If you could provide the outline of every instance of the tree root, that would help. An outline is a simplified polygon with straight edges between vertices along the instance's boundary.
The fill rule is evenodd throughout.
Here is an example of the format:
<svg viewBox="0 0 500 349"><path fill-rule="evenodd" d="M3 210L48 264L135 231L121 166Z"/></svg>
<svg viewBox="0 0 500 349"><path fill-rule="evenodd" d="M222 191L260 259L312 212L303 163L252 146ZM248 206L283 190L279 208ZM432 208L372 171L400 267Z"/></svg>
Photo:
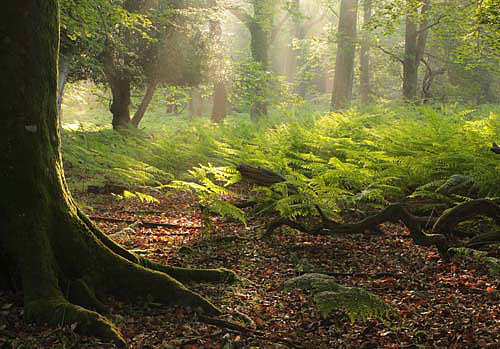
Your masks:
<svg viewBox="0 0 500 349"><path fill-rule="evenodd" d="M26 321L45 322L52 326L77 324L76 328L80 333L93 335L107 341L115 343L120 347L126 348L126 342L116 327L107 319L98 313L70 303L61 298L50 300L46 299L31 301L24 306L25 315Z"/></svg>
<svg viewBox="0 0 500 349"><path fill-rule="evenodd" d="M274 222L269 225L265 234L270 234L278 227L285 225L308 234L315 235L350 234L361 233L368 230L373 230L380 224L387 222L391 222L396 223L403 222L410 231L410 236L417 245L428 246L436 246L443 257L447 256L448 243L445 235L441 234L427 234L422 231L421 227L421 223L429 219L411 215L402 205L395 204L389 206L379 213L368 217L356 223L338 223L327 218L318 207L318 209L322 218L322 222L310 228L300 223L286 219L281 219Z"/></svg>
<svg viewBox="0 0 500 349"><path fill-rule="evenodd" d="M478 215L483 215L491 218L500 226L500 206L488 199L476 199L458 205L445 211L438 219L432 219L425 217L418 217L411 214L399 204L389 206L379 213L368 217L356 223L338 223L327 218L318 206L317 208L322 219L320 223L312 227L308 227L302 223L285 219L280 219L268 225L265 235L270 234L279 227L285 225L305 233L313 235L354 234L366 231L374 231L378 225L385 222L402 223L410 230L410 236L417 245L428 246L436 246L441 255L447 259L447 251L450 244L445 234L450 234L457 225ZM481 234L470 240L466 246L478 246L489 243L496 243L500 241L500 232ZM430 234L423 233L421 226L433 223Z"/></svg>
<svg viewBox="0 0 500 349"><path fill-rule="evenodd" d="M110 222L122 223L131 224L138 223L139 226L150 228L155 228L160 227L174 229L200 229L202 226L195 226L183 225L168 223L164 223L144 222L136 219L136 220L125 219L109 217L90 215L89 218L93 220L98 220Z"/></svg>
<svg viewBox="0 0 500 349"><path fill-rule="evenodd" d="M18 231L36 231L38 235L23 239L21 250L25 251L23 263L16 264L20 269L17 277L21 278L24 291L25 313L27 321L47 322L53 325L76 325L75 329L82 334L96 336L104 340L113 342L122 347L126 346L125 340L114 325L103 314L107 313L105 305L99 300L100 295L108 294L127 299L150 299L163 304L188 306L202 313L210 315L219 315L223 312L203 296L186 288L180 281L225 282L239 280L238 276L230 270L224 268L207 270L172 267L155 263L131 253L112 241L102 232L77 208L68 200L69 210L55 210L54 218L48 222L36 220L27 223L38 228L38 230L27 228Z"/></svg>
<svg viewBox="0 0 500 349"><path fill-rule="evenodd" d="M146 268L164 273L172 277L181 282L195 281L196 282L234 282L240 280L236 273L228 269L223 268L213 269L202 269L190 268L174 267L153 262L147 259L130 252L110 239L108 236L101 232L99 228L80 210L78 213L80 219L82 219L89 228L100 241L118 255L130 261Z"/></svg>
<svg viewBox="0 0 500 349"><path fill-rule="evenodd" d="M300 343L287 339L276 336L265 334L264 332L242 326L238 324L231 322L223 320L200 315L200 320L204 322L221 328L255 335L272 342L285 344L289 347L294 348L301 348L303 347Z"/></svg>
<svg viewBox="0 0 500 349"><path fill-rule="evenodd" d="M432 230L445 233L449 233L461 222L465 221L478 215L481 215L489 217L493 219L497 225L500 225L500 206L488 199L476 199L458 205L445 211L438 219L435 223Z"/></svg>

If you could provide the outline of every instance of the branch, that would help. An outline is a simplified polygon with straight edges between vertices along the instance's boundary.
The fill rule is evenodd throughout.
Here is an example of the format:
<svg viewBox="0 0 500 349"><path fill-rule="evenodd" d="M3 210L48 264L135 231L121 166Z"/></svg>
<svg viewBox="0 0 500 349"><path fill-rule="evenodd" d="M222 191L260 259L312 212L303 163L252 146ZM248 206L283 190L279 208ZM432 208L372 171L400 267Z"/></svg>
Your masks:
<svg viewBox="0 0 500 349"><path fill-rule="evenodd" d="M237 7L228 7L227 9L245 25L245 26L250 27L252 21L252 17L246 11L241 8Z"/></svg>
<svg viewBox="0 0 500 349"><path fill-rule="evenodd" d="M434 225L432 231L437 232L437 231L446 233L451 231L461 222L469 219L475 216L480 215L489 217L493 219L497 225L500 224L500 206L488 199L477 199L475 200L467 201L450 209L445 211L439 218Z"/></svg>
<svg viewBox="0 0 500 349"><path fill-rule="evenodd" d="M386 54L390 56L394 59L398 61L403 64L404 64L404 61L396 55L393 53L387 50L381 46L379 45L380 46L375 46L379 49Z"/></svg>
<svg viewBox="0 0 500 349"><path fill-rule="evenodd" d="M447 17L449 15L443 15L445 14L441 15L440 15L437 20L433 23L428 25L423 28L419 29L417 32L417 34L419 34L426 31L427 30L439 24L443 18Z"/></svg>

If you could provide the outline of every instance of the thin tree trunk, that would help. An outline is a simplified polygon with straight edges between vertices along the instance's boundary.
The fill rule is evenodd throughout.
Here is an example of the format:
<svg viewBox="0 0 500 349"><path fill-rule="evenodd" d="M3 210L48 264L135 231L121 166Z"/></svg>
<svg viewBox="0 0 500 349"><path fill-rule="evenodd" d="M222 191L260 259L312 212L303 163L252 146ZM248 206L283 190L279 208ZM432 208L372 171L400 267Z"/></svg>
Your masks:
<svg viewBox="0 0 500 349"><path fill-rule="evenodd" d="M191 89L191 97L189 101L188 106L189 113L191 118L200 117L203 113L203 103L202 98L201 91L199 88L195 87Z"/></svg>
<svg viewBox="0 0 500 349"><path fill-rule="evenodd" d="M270 28L266 28L266 24L272 23L270 19L266 17L270 15L266 10L267 7L265 3L267 1L253 0L254 16L248 26L251 34L251 49L253 60L259 64L259 69L266 71L268 67L269 63L268 53L269 49L269 42ZM251 117L255 122L267 114L268 105L266 93L266 87L267 81L261 79L261 80L255 82L255 99L251 109Z"/></svg>
<svg viewBox="0 0 500 349"><path fill-rule="evenodd" d="M107 52L105 52L103 66L105 75L111 90L112 98L109 110L112 114L112 125L114 130L127 129L130 124L130 115L131 93L130 81L129 81L128 77L123 76L121 72L116 70L114 59L113 61L113 56L111 44L107 43Z"/></svg>
<svg viewBox="0 0 500 349"><path fill-rule="evenodd" d="M215 122L220 122L224 120L226 116L227 112L227 95L223 72L219 66L215 63L213 75L214 76L213 97L213 101L211 119ZM210 21L210 31L214 39L214 44L218 47L222 47L222 27L219 19ZM217 56L217 61L223 61L224 59L222 52L219 52Z"/></svg>
<svg viewBox="0 0 500 349"><path fill-rule="evenodd" d="M226 88L224 82L219 81L215 83L214 88L213 105L211 119L215 122L221 122L225 119L227 111L227 95Z"/></svg>
<svg viewBox="0 0 500 349"><path fill-rule="evenodd" d="M148 82L145 93L141 102L131 121L132 126L136 127L137 128L153 98L156 88L159 82L155 80Z"/></svg>
<svg viewBox="0 0 500 349"><path fill-rule="evenodd" d="M414 14L409 14L406 16L405 37L405 49L403 63L403 98L408 101L417 101L418 72L419 64L422 58L425 49L428 30L427 28L428 20L425 13L430 10L430 0L426 0L426 1L420 12L424 17L420 23L419 30L416 23Z"/></svg>
<svg viewBox="0 0 500 349"><path fill-rule="evenodd" d="M417 27L411 14L406 17L405 32L405 46L403 64L403 96L405 100L414 101L417 95L417 85L418 79L417 72L418 68L417 59Z"/></svg>
<svg viewBox="0 0 500 349"><path fill-rule="evenodd" d="M340 7L340 15L338 29L338 44L336 56L334 84L332 93L331 108L333 111L349 107L352 97L352 90L354 70L355 47L357 18L357 12L358 0L342 0Z"/></svg>
<svg viewBox="0 0 500 349"><path fill-rule="evenodd" d="M369 30L365 29L361 42L360 53L360 90L361 102L364 104L368 104L372 101L370 81L371 74L370 67L370 57L369 53L370 45L370 34ZM363 7L364 12L363 19L363 23L365 26L369 23L371 18L372 2L371 0L365 0Z"/></svg>

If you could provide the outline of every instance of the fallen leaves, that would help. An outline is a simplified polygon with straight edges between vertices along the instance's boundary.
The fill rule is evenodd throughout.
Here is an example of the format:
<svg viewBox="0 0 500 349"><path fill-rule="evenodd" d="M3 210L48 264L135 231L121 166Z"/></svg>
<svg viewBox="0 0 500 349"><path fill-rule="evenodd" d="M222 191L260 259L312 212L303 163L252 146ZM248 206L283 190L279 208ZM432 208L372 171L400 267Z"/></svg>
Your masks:
<svg viewBox="0 0 500 349"><path fill-rule="evenodd" d="M478 268L459 263L450 264L443 261L433 249L416 246L406 235L405 228L392 224L383 226L386 235L326 236L309 236L287 229L277 232L269 239L261 239L257 233L265 224L265 220L251 219L247 227L212 216L212 230L205 234L198 228L140 227L129 233L124 246L140 251L153 261L175 265L198 267L228 267L250 281L236 286L203 284L188 285L195 291L203 294L229 313L236 309L250 318L263 336L219 328L202 322L191 309L153 304L146 301L134 304L124 304L112 299L105 300L115 321L129 342L130 347L189 348L283 348L288 346L275 340L299 344L306 348L359 348L446 347L454 348L471 347L500 347L500 312L497 293L500 281L492 278ZM397 309L400 318L392 324L372 319L363 324L352 324L347 316L340 313L325 319L320 316L307 294L283 291L283 281L295 275L298 263L319 272L331 272L342 285L363 287L376 294ZM201 225L200 211L193 196L178 193L168 198L157 196L160 202L142 205L129 201L116 201L111 196L84 196L88 206L94 206L93 215L195 227ZM46 327L28 325L22 321L22 299L17 295L0 293L0 347L6 340L28 347L54 347L69 343L78 348L112 348L113 346L72 333L70 326L57 332ZM128 225L117 222L98 222L100 228L109 233L120 231ZM189 254L180 246L189 246ZM8 337L8 333L15 334L14 339Z"/></svg>

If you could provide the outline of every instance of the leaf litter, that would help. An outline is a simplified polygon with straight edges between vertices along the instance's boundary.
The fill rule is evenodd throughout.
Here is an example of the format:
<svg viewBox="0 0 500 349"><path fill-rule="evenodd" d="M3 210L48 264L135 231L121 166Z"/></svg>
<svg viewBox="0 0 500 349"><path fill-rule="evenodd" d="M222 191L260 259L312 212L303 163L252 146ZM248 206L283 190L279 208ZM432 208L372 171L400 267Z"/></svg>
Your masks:
<svg viewBox="0 0 500 349"><path fill-rule="evenodd" d="M131 304L109 298L105 300L114 321L132 348L285 348L292 347L315 348L416 348L434 347L461 348L468 347L500 348L500 313L498 293L500 282L487 274L487 270L463 263L449 263L441 260L435 250L414 245L402 227L392 224L382 226L383 235L327 236L310 236L284 227L269 238L260 237L268 218L249 218L247 227L212 216L210 229L202 228L201 208L193 195L178 193L165 197L156 193L149 193L160 202L142 203L133 200L119 201L110 195L74 193L89 214L123 220L175 224L176 228L137 226L118 243L155 261L178 266L205 268L227 267L249 281L234 285L188 284L190 288L209 298L229 315L219 321L238 325L231 328L208 323L192 309L158 304L146 299ZM350 287L362 287L376 295L396 309L398 317L389 322L376 319L352 323L348 316L340 312L323 319L308 292L284 290L284 282L305 272L314 272L334 275L338 283ZM104 343L94 338L75 334L73 326L50 328L44 325L27 324L23 321L22 294L3 292L0 296L0 348L114 348L113 344ZM100 228L110 236L128 227L126 222L96 221ZM234 313L245 314L246 322Z"/></svg>

